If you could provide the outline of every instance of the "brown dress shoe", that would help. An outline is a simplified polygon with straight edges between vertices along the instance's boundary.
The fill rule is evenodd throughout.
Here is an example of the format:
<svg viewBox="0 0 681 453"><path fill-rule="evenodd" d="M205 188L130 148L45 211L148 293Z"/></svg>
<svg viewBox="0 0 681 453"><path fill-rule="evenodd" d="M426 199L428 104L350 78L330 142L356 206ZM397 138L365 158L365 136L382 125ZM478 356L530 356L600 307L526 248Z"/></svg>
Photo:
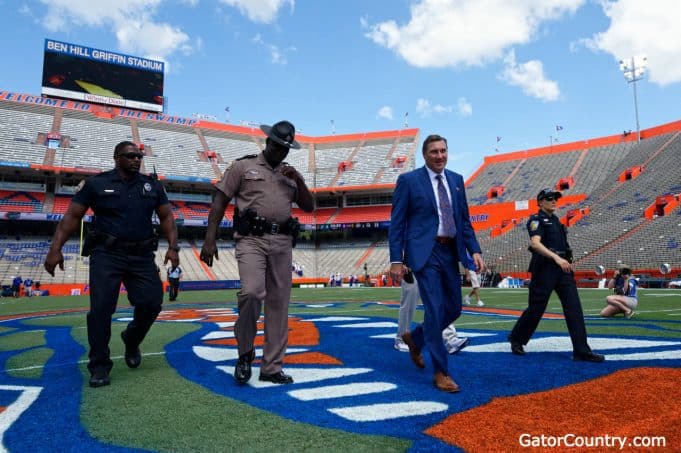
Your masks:
<svg viewBox="0 0 681 453"><path fill-rule="evenodd" d="M436 372L434 376L434 383L437 389L444 392L453 393L459 392L460 390L459 386L453 381L451 377L446 375L441 372Z"/></svg>
<svg viewBox="0 0 681 453"><path fill-rule="evenodd" d="M417 367L422 369L425 368L425 362L420 350L418 350L413 340L410 332L406 332L406 333L402 335L402 339L409 349L410 358Z"/></svg>

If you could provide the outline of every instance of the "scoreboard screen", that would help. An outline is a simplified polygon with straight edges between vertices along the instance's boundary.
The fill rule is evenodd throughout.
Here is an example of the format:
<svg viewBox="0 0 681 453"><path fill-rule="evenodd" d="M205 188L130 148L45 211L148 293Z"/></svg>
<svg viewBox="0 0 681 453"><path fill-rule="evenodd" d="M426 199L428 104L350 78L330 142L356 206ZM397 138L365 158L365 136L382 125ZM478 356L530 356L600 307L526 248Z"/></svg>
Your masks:
<svg viewBox="0 0 681 453"><path fill-rule="evenodd" d="M163 112L163 100L164 64L163 62L47 39L45 43L41 94L44 95L157 112Z"/></svg>

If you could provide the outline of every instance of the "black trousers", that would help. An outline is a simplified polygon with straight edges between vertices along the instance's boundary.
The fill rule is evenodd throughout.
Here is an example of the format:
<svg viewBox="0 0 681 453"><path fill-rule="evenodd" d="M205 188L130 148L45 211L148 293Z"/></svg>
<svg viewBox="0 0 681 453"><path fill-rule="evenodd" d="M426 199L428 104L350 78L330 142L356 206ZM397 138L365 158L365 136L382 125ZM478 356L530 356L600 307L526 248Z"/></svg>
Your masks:
<svg viewBox="0 0 681 453"><path fill-rule="evenodd" d="M110 356L109 342L111 338L111 327L112 317L116 309L121 282L125 285L129 301L134 308L133 320L128 324L126 331L126 341L134 345L142 342L161 310L163 295L162 283L155 264L153 251L142 256L132 255L119 251L97 247L92 252L90 258L90 310L87 315L88 340L90 348L88 368L92 374L97 371L110 371L113 366Z"/></svg>
<svg viewBox="0 0 681 453"><path fill-rule="evenodd" d="M573 347L574 353L582 354L590 351L587 341L587 337L583 313L576 286L573 273L566 273L554 263L544 260L540 265L536 265L532 270L532 278L529 289L528 306L516 323L509 337L510 341L527 344L535 331L546 309L551 293L555 290L560 300Z"/></svg>
<svg viewBox="0 0 681 453"><path fill-rule="evenodd" d="M169 276L168 280L169 286L169 298L171 301L176 299L177 298L179 291L180 278L170 278Z"/></svg>

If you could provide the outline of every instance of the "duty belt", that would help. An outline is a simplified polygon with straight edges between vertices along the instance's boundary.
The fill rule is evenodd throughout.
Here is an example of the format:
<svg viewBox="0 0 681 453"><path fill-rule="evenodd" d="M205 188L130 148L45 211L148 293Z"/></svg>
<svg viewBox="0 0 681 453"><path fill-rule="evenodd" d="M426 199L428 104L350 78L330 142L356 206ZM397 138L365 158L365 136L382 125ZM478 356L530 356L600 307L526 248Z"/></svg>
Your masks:
<svg viewBox="0 0 681 453"><path fill-rule="evenodd" d="M95 235L95 244L102 244L106 249L113 250L118 250L133 255L142 255L148 253L148 252L157 250L158 244L158 239L154 237L139 241L128 241L122 240L112 235L106 234Z"/></svg>
<svg viewBox="0 0 681 453"><path fill-rule="evenodd" d="M290 234L289 228L287 223L281 224L274 222L265 221L264 226L264 233L268 233L273 235L280 234Z"/></svg>

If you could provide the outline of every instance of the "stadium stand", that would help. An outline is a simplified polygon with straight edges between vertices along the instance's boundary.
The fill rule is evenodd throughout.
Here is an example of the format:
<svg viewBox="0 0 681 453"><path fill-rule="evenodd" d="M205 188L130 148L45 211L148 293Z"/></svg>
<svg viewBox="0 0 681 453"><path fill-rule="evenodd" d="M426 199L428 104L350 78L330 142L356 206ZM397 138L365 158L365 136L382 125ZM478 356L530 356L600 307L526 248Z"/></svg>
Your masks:
<svg viewBox="0 0 681 453"><path fill-rule="evenodd" d="M258 128L226 125L79 103L24 102L0 97L0 171L5 185L0 185L0 216L32 226L40 224L39 231L48 231L66 210L77 183L88 175L111 168L114 144L126 139L145 146L144 172L151 172L154 167L166 186L183 239L181 256L186 280L238 279L233 243L229 238L233 206L227 209L223 240L219 244L222 259L209 269L198 260L204 223L210 207L211 183L218 179L233 159L261 151L265 138ZM636 269L656 269L663 260L678 268L678 249L681 238L681 208L677 206L661 215L645 215L660 196L681 194L678 163L681 152L681 121L643 131L640 144L633 136L612 136L486 157L482 166L467 180L467 193L477 232L487 261L498 272L523 274L528 264L526 218L534 208L533 198L542 187L554 187L563 177L571 183L557 213L561 218L574 209L583 210L583 216L568 228L579 271L588 272L597 264L609 265L620 259ZM326 280L331 273L363 275L364 264L374 276L388 270L387 229L390 216L390 196L399 174L413 169L420 147L418 130L403 130L321 137L298 137L303 149L291 152L286 161L298 169L314 192L318 208L309 215L294 206L293 213L305 226L303 236L294 251L294 261L304 268L304 277ZM53 278L41 271L49 235L22 238L5 237L0 244L0 277L3 282L17 273L45 282L87 282L88 262L79 258L77 238L68 241L66 251L67 270ZM163 273L164 246L163 241L156 260ZM487 197L493 186L504 190L492 200ZM620 177L635 168L630 179Z"/></svg>
<svg viewBox="0 0 681 453"><path fill-rule="evenodd" d="M52 111L35 106L1 102L0 107L0 160L8 162L17 162L23 164L42 164L45 158L46 147L45 142L39 143L40 134L44 135L50 131L53 121Z"/></svg>

